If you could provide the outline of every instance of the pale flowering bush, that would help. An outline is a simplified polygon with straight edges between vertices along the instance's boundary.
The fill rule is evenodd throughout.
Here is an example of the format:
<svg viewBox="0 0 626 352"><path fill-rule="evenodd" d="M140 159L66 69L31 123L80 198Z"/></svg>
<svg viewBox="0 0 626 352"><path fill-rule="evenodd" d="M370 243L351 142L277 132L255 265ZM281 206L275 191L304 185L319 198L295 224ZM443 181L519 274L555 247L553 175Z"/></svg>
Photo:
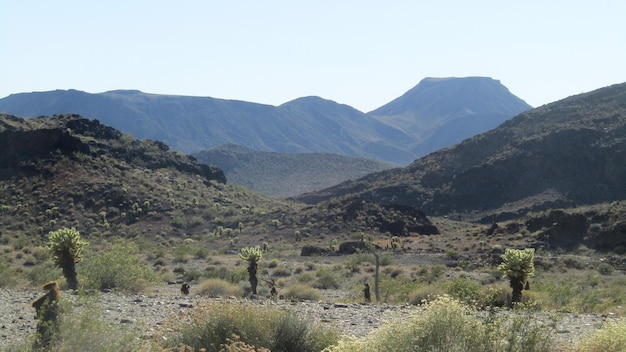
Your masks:
<svg viewBox="0 0 626 352"><path fill-rule="evenodd" d="M551 332L537 324L531 314L516 314L509 318L480 319L473 308L447 295L441 295L425 303L425 310L407 319L392 321L387 323L363 338L345 337L334 346L328 348L323 352L358 352L396 351L400 352L423 351L477 352L490 351L525 352L533 351L540 352L549 352L552 347Z"/></svg>
<svg viewBox="0 0 626 352"><path fill-rule="evenodd" d="M604 324L602 328L591 335L585 337L575 350L576 352L581 351L621 352L626 351L626 320L619 321L609 321Z"/></svg>

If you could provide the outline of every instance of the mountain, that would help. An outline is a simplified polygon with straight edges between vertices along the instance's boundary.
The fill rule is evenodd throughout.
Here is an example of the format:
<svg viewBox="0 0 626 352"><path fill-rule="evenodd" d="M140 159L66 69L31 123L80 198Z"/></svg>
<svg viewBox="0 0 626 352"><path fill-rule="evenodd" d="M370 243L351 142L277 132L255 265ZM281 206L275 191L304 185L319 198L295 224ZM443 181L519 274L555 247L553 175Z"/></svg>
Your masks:
<svg viewBox="0 0 626 352"><path fill-rule="evenodd" d="M431 151L457 143L475 133L482 132L530 107L513 95L497 81L487 78L451 78L447 79L426 79L400 98L368 114L359 111L349 106L317 97L302 97L279 106L273 106L240 101L211 98L149 94L133 90L120 90L94 94L73 90L13 94L0 100L0 111L27 117L68 113L74 113L93 118L140 139L150 139L162 141L174 149L187 153L194 153L230 143L261 151L293 153L329 153L376 159L397 165L405 165Z"/></svg>
<svg viewBox="0 0 626 352"><path fill-rule="evenodd" d="M517 114L531 108L527 103L511 94L507 88L498 81L487 77L469 77L465 78L427 78L395 100L369 113L380 121L407 133L416 139L407 147L413 155L421 156L458 143L465 139L494 128Z"/></svg>
<svg viewBox="0 0 626 352"><path fill-rule="evenodd" d="M287 197L322 189L332 186L347 180L359 178L373 172L391 168L391 165L370 159L351 157L336 154L322 153L289 153L263 152L232 144L228 144L210 150L197 153L193 155L201 162L215 166L223 170L229 182L241 185L253 191L275 197Z"/></svg>
<svg viewBox="0 0 626 352"><path fill-rule="evenodd" d="M409 137L350 107L316 97L301 98L277 107L239 101L200 97L173 96L148 94L137 91L114 91L97 94L91 94L74 90L58 91L16 94L0 100L0 110L21 116L33 117L71 112L97 119L139 139L152 139L161 141L173 148L188 153L193 153L230 143L236 143L256 150L298 153L313 152L324 152L354 156L362 156L382 160L390 159L397 163L411 159L409 154L401 149L400 145L409 141Z"/></svg>
<svg viewBox="0 0 626 352"><path fill-rule="evenodd" d="M435 152L417 160L406 167L379 172L354 181L348 181L331 188L297 197L300 201L315 203L336 197L361 197L373 202L402 204L420 209L430 216L444 216L485 221L519 217L528 212L553 208L566 208L610 202L626 199L626 94L626 82L575 96L524 112L494 129L464 141L456 146Z"/></svg>

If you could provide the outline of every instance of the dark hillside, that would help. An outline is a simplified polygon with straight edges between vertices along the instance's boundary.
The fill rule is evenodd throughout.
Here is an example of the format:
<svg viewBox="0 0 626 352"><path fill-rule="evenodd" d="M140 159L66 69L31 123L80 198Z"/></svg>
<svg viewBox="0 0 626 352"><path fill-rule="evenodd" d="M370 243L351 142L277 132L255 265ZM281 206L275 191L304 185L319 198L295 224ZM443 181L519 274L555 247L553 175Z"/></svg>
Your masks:
<svg viewBox="0 0 626 352"><path fill-rule="evenodd" d="M298 249L302 244L323 242L324 234L339 233L345 236L358 229L367 229L370 234L378 236L391 228L405 234L406 230L426 229L433 233L437 231L427 218L411 207L396 207L368 202L367 221L363 216L341 219L322 208L305 208L300 204L266 197L243 188L226 184L222 170L200 163L193 157L170 151L165 144L149 140L139 141L99 122L74 115L64 115L26 119L0 113L0 243L16 242L41 246L48 232L65 227L74 227L93 240L124 238L140 238L148 246L174 246L184 239L203 242L207 248L236 251L239 247L286 241L292 243L297 231L307 242L292 244ZM344 212L342 204L334 204L332 212Z"/></svg>
<svg viewBox="0 0 626 352"><path fill-rule="evenodd" d="M501 213L518 214L531 210L607 202L626 199L626 96L626 84L619 84L569 98L521 114L495 129L465 141L457 146L431 154L406 167L381 172L316 193L305 195L297 199L312 203L325 199L349 194L380 202L400 203L413 206L432 216L452 215L491 218Z"/></svg>

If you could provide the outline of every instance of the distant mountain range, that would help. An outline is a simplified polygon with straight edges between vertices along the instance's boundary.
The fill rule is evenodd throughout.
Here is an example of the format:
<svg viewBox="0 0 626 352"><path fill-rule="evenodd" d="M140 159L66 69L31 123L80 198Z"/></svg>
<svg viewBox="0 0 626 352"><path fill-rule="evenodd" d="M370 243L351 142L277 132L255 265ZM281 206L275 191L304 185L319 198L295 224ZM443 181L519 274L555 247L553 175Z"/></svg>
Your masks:
<svg viewBox="0 0 626 352"><path fill-rule="evenodd" d="M357 180L345 182L329 189L300 196L295 199L313 204L335 198L356 197L383 204L398 204L415 207L430 216L448 216L488 222L520 217L528 212L557 208L570 208L586 205L626 200L626 82L558 101L520 114L496 128L466 140L455 146L432 153L405 167L392 169L369 175Z"/></svg>
<svg viewBox="0 0 626 352"><path fill-rule="evenodd" d="M496 80L482 77L425 79L401 97L370 113L363 113L351 107L317 97L303 97L279 106L272 106L248 102L213 98L149 94L130 90L121 90L95 94L72 90L62 90L13 94L0 100L0 111L23 117L72 113L96 119L136 138L162 141L174 149L187 153L195 153L230 143L259 151L297 153L329 153L375 159L398 165L405 165L430 152L456 144L469 137L495 127L530 107Z"/></svg>
<svg viewBox="0 0 626 352"><path fill-rule="evenodd" d="M220 168L225 174L229 182L243 186L256 192L275 197L288 197L329 187L350 179L356 179L371 173L391 168L391 165L370 159L345 156L336 154L322 153L292 153L262 152L232 144L193 154L199 161Z"/></svg>

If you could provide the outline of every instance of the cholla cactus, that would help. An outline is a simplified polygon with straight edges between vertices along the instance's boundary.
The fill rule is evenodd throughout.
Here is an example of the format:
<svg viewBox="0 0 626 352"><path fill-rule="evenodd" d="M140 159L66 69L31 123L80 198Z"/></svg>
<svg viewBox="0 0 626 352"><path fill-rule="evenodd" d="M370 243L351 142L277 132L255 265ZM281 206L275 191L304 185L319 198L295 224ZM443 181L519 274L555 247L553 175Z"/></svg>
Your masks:
<svg viewBox="0 0 626 352"><path fill-rule="evenodd" d="M76 289L78 284L76 271L75 270L75 264L79 262L82 258L82 251L88 244L88 242L81 239L80 234L75 228L63 228L49 233L49 242L46 247L55 265L56 266L62 268L64 277L66 278L69 289Z"/></svg>
<svg viewBox="0 0 626 352"><path fill-rule="evenodd" d="M263 253L262 249L258 246L253 247L248 247L242 248L239 255L241 259L248 261L248 266L247 270L249 274L249 281L251 285L251 290L253 294L257 294L257 290L258 280L256 274L258 270L258 262L262 259Z"/></svg>
<svg viewBox="0 0 626 352"><path fill-rule="evenodd" d="M506 249L504 254L502 256L503 262L497 268L509 279L512 290L512 297L511 302L514 303L521 302L522 296L522 291L529 278L534 275L534 256L535 250L532 248L527 248L523 250Z"/></svg>

